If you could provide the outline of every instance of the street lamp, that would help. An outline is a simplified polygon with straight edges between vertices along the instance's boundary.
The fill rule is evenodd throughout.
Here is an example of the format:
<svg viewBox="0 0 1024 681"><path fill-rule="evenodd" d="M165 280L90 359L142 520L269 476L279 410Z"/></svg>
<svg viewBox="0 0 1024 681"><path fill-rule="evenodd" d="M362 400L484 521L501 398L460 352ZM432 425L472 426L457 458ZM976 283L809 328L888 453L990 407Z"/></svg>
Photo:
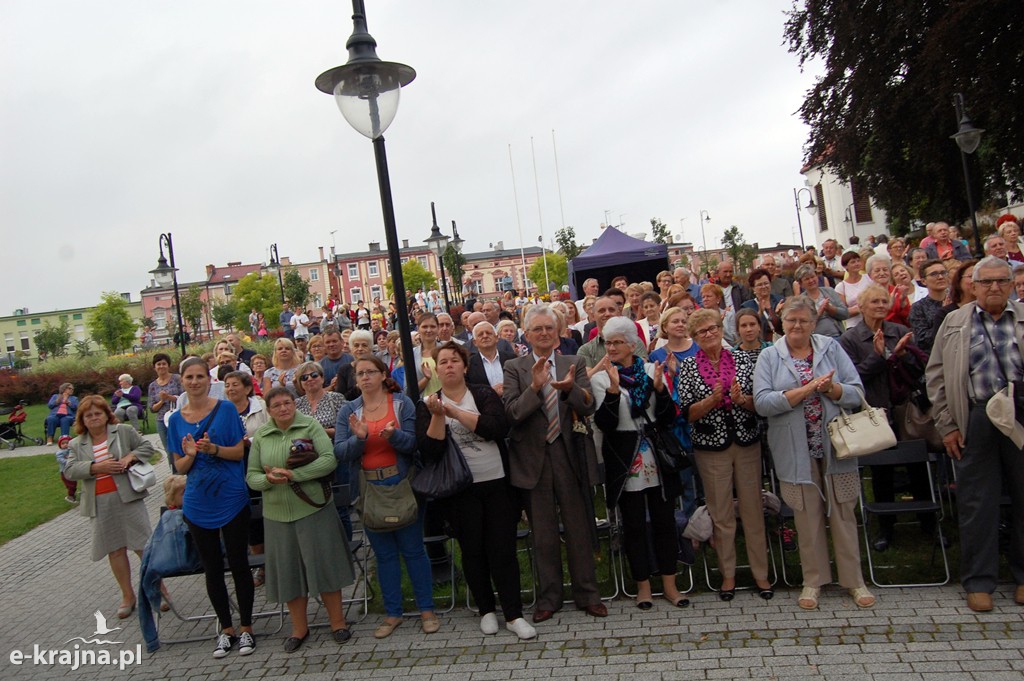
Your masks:
<svg viewBox="0 0 1024 681"><path fill-rule="evenodd" d="M431 202L432 224L430 236L425 241L429 248L435 255L440 270L442 281L442 288L446 311L451 310L451 303L446 282L445 267L443 260L443 256L448 247L449 237L441 232L437 223L435 206L434 202Z"/></svg>
<svg viewBox="0 0 1024 681"><path fill-rule="evenodd" d="M701 233L703 245L703 253L702 266L706 271L708 267L708 258L707 245L704 224L706 222L710 222L710 217L707 210L701 210L699 214L699 222L701 229ZM698 272L698 280L700 276Z"/></svg>
<svg viewBox="0 0 1024 681"><path fill-rule="evenodd" d="M853 210L855 205L854 203L850 203L846 208L844 212L844 222L849 224L851 236L855 236L855 215Z"/></svg>
<svg viewBox="0 0 1024 681"><path fill-rule="evenodd" d="M452 220L453 237L452 244L457 254L461 255L464 245L464 241L459 235L455 220ZM453 295L461 305L464 301L462 294L462 281L455 282L455 274L453 271ZM459 280L462 278L460 273Z"/></svg>
<svg viewBox="0 0 1024 681"><path fill-rule="evenodd" d="M813 217L817 211L817 205L814 203L813 196L809 188L803 187L799 189L794 188L793 190L800 237L801 249L805 248L804 238L802 229L801 210L799 199L799 194L805 190L808 194L809 202L805 208Z"/></svg>
<svg viewBox="0 0 1024 681"><path fill-rule="evenodd" d="M275 270L279 281L279 286L282 306L285 302L285 298L283 286L282 267L277 244L275 243L270 246L270 260L267 268L273 273Z"/></svg>
<svg viewBox="0 0 1024 681"><path fill-rule="evenodd" d="M353 32L345 43L350 56L347 63L324 72L317 77L315 84L320 91L333 95L342 114L352 127L373 141L380 195L403 355L406 365L412 367L406 381L406 392L415 403L420 397L414 364L414 355L397 232L383 133L394 119L399 101L400 88L409 84L415 77L415 70L408 66L380 60L375 51L376 43L372 36L368 33L363 0L353 0Z"/></svg>
<svg viewBox="0 0 1024 681"><path fill-rule="evenodd" d="M974 153L980 144L981 136L984 130L975 127L967 115L962 94L955 93L953 102L958 122L958 131L950 136L956 143L960 150L965 184L966 194L977 254L983 253L971 189L967 155Z"/></svg>
<svg viewBox="0 0 1024 681"><path fill-rule="evenodd" d="M187 353L184 327L180 302L180 294L176 274L177 270L174 257L172 235L168 233L159 235L159 245L160 253L157 267L149 272L154 275L156 283L162 287L173 284L175 310L176 310L178 333L178 339L183 359ZM166 243L169 262L164 255L164 247Z"/></svg>

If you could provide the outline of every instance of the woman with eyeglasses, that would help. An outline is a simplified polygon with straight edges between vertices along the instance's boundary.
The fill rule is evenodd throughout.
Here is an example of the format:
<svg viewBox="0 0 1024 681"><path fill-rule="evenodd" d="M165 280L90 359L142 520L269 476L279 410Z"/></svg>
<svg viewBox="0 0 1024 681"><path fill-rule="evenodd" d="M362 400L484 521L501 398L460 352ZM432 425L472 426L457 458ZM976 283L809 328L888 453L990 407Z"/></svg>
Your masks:
<svg viewBox="0 0 1024 681"><path fill-rule="evenodd" d="M768 442L778 479L782 498L794 512L803 581L803 588L798 600L799 608L817 609L821 588L832 581L831 567L826 525L830 528L839 584L848 591L857 608L873 607L875 599L865 585L862 572L855 506L859 495L858 463L855 458L840 461L835 458L827 431L827 423L844 409L853 410L860 407L862 384L855 366L837 340L815 333L818 309L813 301L804 296L796 296L788 300L781 313L785 333L783 338L761 352L754 373L754 404L758 414L768 419Z"/></svg>
<svg viewBox="0 0 1024 681"><path fill-rule="evenodd" d="M389 377L385 365L377 357L357 358L353 363L361 396L341 407L336 424L334 451L340 466L349 467L350 480L360 480L360 472L368 485L395 486L418 465L419 455L415 432L416 413L414 404L408 397L397 391L398 387ZM439 631L440 623L434 611L431 567L423 544L424 508L421 504L416 521L405 527L389 531L364 530L377 558L377 574L387 615L374 632L376 639L387 638L403 621L401 558L405 564L420 613L422 632L429 634Z"/></svg>
<svg viewBox="0 0 1024 681"><path fill-rule="evenodd" d="M680 409L692 426L692 438L696 463L704 485L707 505L714 526L714 545L723 581L718 597L724 601L734 600L736 587L736 510L733 503L734 489L745 539L748 561L761 598L768 600L775 595L768 577L767 543L761 494L761 475L760 428L753 408L752 381L754 365L747 354L732 352L722 346L722 317L717 309L701 309L689 317L688 328L699 347L696 354L682 362L678 374Z"/></svg>
<svg viewBox="0 0 1024 681"><path fill-rule="evenodd" d="M761 325L761 337L770 342L774 334L782 334L781 321L778 316L778 312L783 303L783 298L771 292L772 278L767 270L758 268L752 271L748 277L748 283L755 298L742 304L741 309L749 309L755 312L755 317ZM737 316L736 322L738 326L739 321ZM737 327L737 336L739 332Z"/></svg>
<svg viewBox="0 0 1024 681"><path fill-rule="evenodd" d="M353 360L373 356L374 341L372 331L359 329L350 334L348 341L349 352L353 355ZM352 400L359 396L358 382L354 374L354 361L338 369L335 391L342 394L348 400Z"/></svg>
<svg viewBox="0 0 1024 681"><path fill-rule="evenodd" d="M834 289L819 284L819 276L813 265L805 264L798 267L794 275L795 281L800 284L802 295L815 304L818 312L817 317L817 325L813 333L834 338L841 336L844 330L843 322L850 317L848 309Z"/></svg>
<svg viewBox="0 0 1024 681"><path fill-rule="evenodd" d="M975 267L979 261L975 258L951 265L949 280L949 304L943 306L935 317L932 326L932 337L935 338L942 323L948 314L975 301L973 286L973 274Z"/></svg>

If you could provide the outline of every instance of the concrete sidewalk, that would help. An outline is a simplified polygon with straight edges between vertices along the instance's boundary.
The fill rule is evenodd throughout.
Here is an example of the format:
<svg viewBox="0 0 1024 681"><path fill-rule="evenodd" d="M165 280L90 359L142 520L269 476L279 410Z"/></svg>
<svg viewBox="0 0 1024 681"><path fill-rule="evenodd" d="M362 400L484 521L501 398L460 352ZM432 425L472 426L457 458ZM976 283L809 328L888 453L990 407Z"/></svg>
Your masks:
<svg viewBox="0 0 1024 681"><path fill-rule="evenodd" d="M391 638L378 642L372 636L379 614L353 624L354 639L341 647L333 642L325 628L316 628L300 652L288 656L281 649L289 624L278 634L267 634L277 621L258 620L256 653L244 658L233 652L221 661L212 659L212 626L164 619L163 637L210 634L209 641L163 646L127 668L84 666L72 672L68 665L36 663L32 657L34 645L43 650L101 650L134 652L142 640L135 617L119 622L114 615L119 598L107 561L89 562L90 522L72 510L0 548L0 679L111 678L211 681L229 678L330 678L507 679L559 676L607 680L636 674L645 679L826 678L855 675L861 679L1014 680L1024 679L1024 608L1012 603L1012 586L1000 588L992 614L974 614L965 607L959 587L875 590L880 603L872 610L858 610L838 587L824 591L819 611L805 612L796 607L797 590L780 590L770 603L742 591L732 603L724 603L708 592L691 595L693 606L681 611L659 601L653 610L641 612L627 599L610 603L608 619L597 619L566 609L538 627L538 639L523 644L503 629L494 637L480 635L477 618L462 607L442 617L442 631L429 637L420 632L416 620L407 620ZM170 580L171 596L184 611L209 612L201 576ZM123 627L105 636L94 637L96 609L105 614L109 627ZM162 495L152 494L147 504L155 520ZM119 640L112 645L84 644L72 638ZM11 664L13 650L28 654L21 665ZM265 608L262 589L257 589L257 610ZM133 558L133 578L137 581L138 562ZM319 623L326 619L323 613L313 612Z"/></svg>

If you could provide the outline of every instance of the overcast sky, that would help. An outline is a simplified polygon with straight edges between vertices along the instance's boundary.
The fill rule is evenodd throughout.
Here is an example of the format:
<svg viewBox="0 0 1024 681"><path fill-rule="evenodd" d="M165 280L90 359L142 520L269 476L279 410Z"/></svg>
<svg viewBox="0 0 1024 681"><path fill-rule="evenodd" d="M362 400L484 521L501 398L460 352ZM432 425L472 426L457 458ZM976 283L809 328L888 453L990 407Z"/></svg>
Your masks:
<svg viewBox="0 0 1024 681"><path fill-rule="evenodd" d="M265 262L271 242L295 262L315 260L319 245L348 252L384 238L372 145L343 120L332 98L313 87L316 75L347 60L344 44L351 31L351 2L320 0L145 0L3 0L0 4L0 61L4 66L0 113L0 218L4 239L0 283L0 316L24 305L35 311L94 305L103 290L130 291L136 300L158 258L158 234L172 231L181 282L202 279L206 263ZM709 210L708 247L735 223L752 243L796 243L794 198L807 132L795 113L812 81L781 43L787 0L643 1L524 0L505 2L367 0L367 20L381 58L413 66L418 78L403 92L395 121L386 135L399 236L419 243L430 234L430 202L435 200L442 229L457 221L468 252L486 250L496 240L513 247L536 244L542 228L548 242L563 223L574 226L580 242L590 243L607 217L630 233L650 232L649 218L659 217L686 240L700 245L699 210ZM551 131L557 140L560 204ZM510 144L518 199L518 220L510 164Z"/></svg>

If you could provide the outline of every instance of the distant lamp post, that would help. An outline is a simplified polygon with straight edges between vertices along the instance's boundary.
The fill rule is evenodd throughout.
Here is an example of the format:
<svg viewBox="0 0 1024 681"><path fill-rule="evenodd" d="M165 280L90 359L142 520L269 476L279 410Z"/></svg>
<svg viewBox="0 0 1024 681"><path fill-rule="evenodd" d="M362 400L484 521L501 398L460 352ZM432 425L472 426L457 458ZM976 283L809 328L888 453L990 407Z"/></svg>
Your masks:
<svg viewBox="0 0 1024 681"><path fill-rule="evenodd" d="M452 220L453 237L452 244L457 254L461 255L464 247L464 241L459 235L455 220ZM460 304L464 301L462 294L462 281L455 282L455 273L452 273L453 277L453 294L458 300ZM461 273L459 278L461 279Z"/></svg>
<svg viewBox="0 0 1024 681"><path fill-rule="evenodd" d="M315 84L320 91L333 95L342 114L353 128L373 141L380 195L403 355L406 365L412 369L407 375L406 392L415 403L419 399L419 392L414 363L414 353L400 255L400 251L383 134L392 122L397 111L400 89L412 82L416 74L413 68L402 64L381 61L375 52L376 42L368 32L363 0L353 0L353 32L345 43L350 56L347 63L324 72L317 77Z"/></svg>
<svg viewBox="0 0 1024 681"><path fill-rule="evenodd" d="M278 250L277 243L270 245L270 260L267 268L272 272L276 272L279 282L279 286L282 306L285 302L285 296L283 286L282 265Z"/></svg>
<svg viewBox="0 0 1024 681"><path fill-rule="evenodd" d="M157 267L150 271L158 285L162 287L173 285L174 299L177 321L178 339L183 359L187 353L184 327L180 302L180 294L176 275L177 271L173 250L172 235L168 232L159 236L159 245L160 253ZM166 243L169 260L165 258L164 249Z"/></svg>
<svg viewBox="0 0 1024 681"><path fill-rule="evenodd" d="M806 191L808 194L808 203L805 208L811 216L815 215L818 207L814 202L810 189L806 187L798 189L794 188L794 199L798 223L798 228L799 232L801 249L805 248L804 236L802 231L801 208L799 201L800 193Z"/></svg>
<svg viewBox="0 0 1024 681"><path fill-rule="evenodd" d="M974 153L979 146L984 129L976 128L966 113L963 97L961 93L955 93L953 101L958 123L958 131L950 136L956 143L960 150L962 162L966 193L976 250L979 255L983 252L970 183L970 179L967 155Z"/></svg>
<svg viewBox="0 0 1024 681"><path fill-rule="evenodd" d="M538 237L538 241L541 245L542 253L542 260L544 265L545 281L546 293L550 294L550 283L547 259L546 258L546 252L543 240L543 235Z"/></svg>
<svg viewBox="0 0 1024 681"><path fill-rule="evenodd" d="M451 303L447 286L443 256L447 248L449 241L449 237L441 232L437 223L435 206L434 202L431 202L432 224L430 236L425 241L429 248L435 255L440 270L442 282L442 289L446 311L451 310Z"/></svg>
<svg viewBox="0 0 1024 681"><path fill-rule="evenodd" d="M701 210L699 216L699 221L701 232L703 247L703 252L702 265L705 270L708 271L708 253L705 229L705 222L710 222L710 217L707 210ZM698 274L698 280L700 277L699 272Z"/></svg>
<svg viewBox="0 0 1024 681"><path fill-rule="evenodd" d="M849 224L851 236L855 236L855 213L854 208L855 204L851 203L845 208L844 215L844 222Z"/></svg>

